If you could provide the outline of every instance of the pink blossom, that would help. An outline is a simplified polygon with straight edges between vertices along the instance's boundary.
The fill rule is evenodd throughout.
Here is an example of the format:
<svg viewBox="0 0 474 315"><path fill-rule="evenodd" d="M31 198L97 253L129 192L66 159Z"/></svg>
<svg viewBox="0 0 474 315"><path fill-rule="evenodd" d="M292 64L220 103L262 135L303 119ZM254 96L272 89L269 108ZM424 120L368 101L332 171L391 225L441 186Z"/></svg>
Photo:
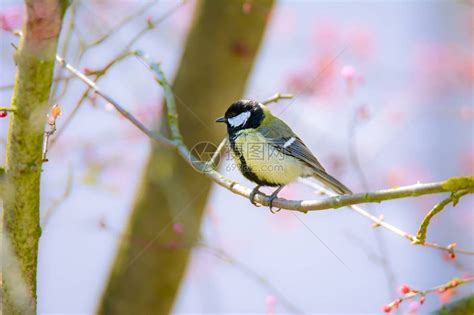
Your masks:
<svg viewBox="0 0 474 315"><path fill-rule="evenodd" d="M17 5L19 6L15 6L7 8L0 12L0 29L5 30L3 31L11 32L12 30L20 27L22 22L22 17L23 13L22 6Z"/></svg>
<svg viewBox="0 0 474 315"><path fill-rule="evenodd" d="M341 70L340 74L346 83L347 90L348 94L352 94L357 84L363 82L363 78L355 69L352 65L345 65Z"/></svg>
<svg viewBox="0 0 474 315"><path fill-rule="evenodd" d="M404 284L400 286L398 290L400 293L401 294L405 295L406 294L412 291L412 289L406 284Z"/></svg>
<svg viewBox="0 0 474 315"><path fill-rule="evenodd" d="M266 314L268 315L272 315L275 314L275 310L277 302L277 298L276 297L272 295L268 295L265 302L266 304L267 310Z"/></svg>
<svg viewBox="0 0 474 315"><path fill-rule="evenodd" d="M356 72L354 67L350 65L346 65L342 68L341 72L341 76L342 76L344 80L349 81L353 81L356 77Z"/></svg>

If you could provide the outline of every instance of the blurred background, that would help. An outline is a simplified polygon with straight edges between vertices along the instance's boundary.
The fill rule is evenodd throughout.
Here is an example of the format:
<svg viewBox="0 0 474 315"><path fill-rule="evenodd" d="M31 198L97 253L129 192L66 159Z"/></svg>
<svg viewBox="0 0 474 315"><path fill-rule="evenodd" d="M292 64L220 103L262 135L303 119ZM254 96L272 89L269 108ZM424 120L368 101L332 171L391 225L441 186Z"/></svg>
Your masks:
<svg viewBox="0 0 474 315"><path fill-rule="evenodd" d="M292 93L296 98L270 105L272 112L286 121L298 133L327 169L356 192L371 191L397 186L443 180L449 176L474 174L474 101L472 92L474 81L474 7L471 1L301 1L278 0L266 17L267 25L246 82L244 94L234 96L263 100L277 92ZM255 208L250 202L219 187L212 186L201 219L191 220L200 231L199 241L191 245L191 253L172 311L176 314L215 313L380 313L383 305L398 297L397 289L403 282L417 288L428 288L474 272L474 258L458 255L454 261L438 250L413 246L406 240L385 230L371 228L371 222L346 208L305 214L282 211L274 215L265 208ZM43 229L40 242L38 281L38 309L41 314L93 313L98 307L121 241L127 238L127 224L150 152L150 141L103 100L86 91L85 85L57 67L52 96L60 104L63 114L58 120L58 130L42 175L41 208ZM75 1L67 12L58 50L70 63L93 78L127 46L146 52L151 59L160 63L170 81L176 76L196 8L196 1L87 1ZM162 91L146 68L134 56L114 63L98 82L103 91L111 95L148 126L155 126L162 114ZM450 206L432 221L427 239L446 245L455 242L460 248L474 248L474 235L472 230L474 198L467 195L454 209ZM21 26L22 2L5 0L0 3L1 40L0 105L7 106L10 101L15 70L12 44L18 41L9 31ZM445 196L432 195L362 206L402 229L415 234L424 214ZM430 295L418 311L424 314L473 290L471 285L443 294ZM230 16L250 16L268 8L262 1L230 1L228 9ZM319 199L308 187L295 183L285 188L280 196L293 199ZM178 239L190 228L185 209L164 227ZM208 115L199 114L200 123L189 125L200 130L214 124L214 113L224 113L230 102L212 105ZM160 238L161 226L150 237L129 243L140 253L158 250L149 244ZM232 162L224 158L221 164L223 174L249 187L254 187L236 171L226 168ZM0 163L4 163L8 116L0 120ZM401 314L415 313L418 305L402 304ZM233 54L247 56L246 45L235 45ZM178 110L194 112L193 102L186 100ZM198 90L202 81L210 80L202 70L193 88ZM226 136L224 128L212 126L216 139ZM159 21L130 45L132 39L154 21ZM148 273L147 278L161 277L159 271ZM162 252L179 251L179 246L171 246ZM133 258L127 268L140 268ZM158 167L166 169L168 163L164 160ZM131 289L129 295L141 293ZM194 63L211 62L195 59Z"/></svg>

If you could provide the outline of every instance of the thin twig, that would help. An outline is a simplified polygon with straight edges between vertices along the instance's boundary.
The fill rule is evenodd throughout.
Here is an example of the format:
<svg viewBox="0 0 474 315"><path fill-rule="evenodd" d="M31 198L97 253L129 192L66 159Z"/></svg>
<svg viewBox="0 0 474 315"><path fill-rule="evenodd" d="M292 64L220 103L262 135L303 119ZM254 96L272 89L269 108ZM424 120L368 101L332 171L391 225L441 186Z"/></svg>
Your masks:
<svg viewBox="0 0 474 315"><path fill-rule="evenodd" d="M356 112L349 123L348 133L349 143L349 157L360 179L362 186L364 190L369 190L369 186L367 178L362 168L357 150L357 143L356 139L358 123L358 117Z"/></svg>
<svg viewBox="0 0 474 315"><path fill-rule="evenodd" d="M0 107L0 112L14 112L17 111L13 108L9 107Z"/></svg>
<svg viewBox="0 0 474 315"><path fill-rule="evenodd" d="M95 76L93 82L96 83L115 65L124 60L134 53L131 51L131 47L145 35L149 31L153 29L171 15L178 9L186 3L186 0L183 0L168 11L158 18L156 20L148 21L146 26L133 36L126 45L110 62L100 69L93 72ZM79 100L73 110L65 120L61 127L58 131L56 136L52 141L53 145L64 132L65 130L71 123L92 88L89 86L84 92ZM103 38L89 45L85 44L84 47L81 47L81 52L79 56L79 61L87 50L103 42L107 38ZM106 37L113 35L113 32Z"/></svg>
<svg viewBox="0 0 474 315"><path fill-rule="evenodd" d="M424 303L425 296L432 293L442 293L457 287L474 282L474 277L467 277L465 278L455 278L446 283L427 289L423 290L419 290L407 287L408 292L401 297L384 306L384 311L389 312L393 310L398 308L400 304L404 301L416 298L416 297L420 297L420 304Z"/></svg>
<svg viewBox="0 0 474 315"><path fill-rule="evenodd" d="M112 27L109 31L101 36L97 39L88 44L86 44L86 49L96 46L100 44L116 33L124 26L131 21L144 13L149 9L155 5L159 1L155 0L148 3L146 4L139 9L134 13L126 17L120 22L116 25Z"/></svg>
<svg viewBox="0 0 474 315"><path fill-rule="evenodd" d="M474 252L461 249L455 249L452 245L444 246L439 245L435 243L427 242L423 244L418 244L415 242L417 238L413 235L384 221L383 217L377 217L360 207L355 205L348 205L349 208L354 211L370 220L374 223L374 227L382 227L401 237L406 239L410 241L414 245L421 245L445 251L449 253L453 253L454 252L462 254L470 255L474 255ZM319 192L326 195L331 196L338 196L331 191L312 181L303 179L302 178L301 182L306 185L317 190Z"/></svg>
<svg viewBox="0 0 474 315"><path fill-rule="evenodd" d="M46 130L44 134L43 151L42 155L42 159L43 163L48 161L47 156L50 137L56 132L56 121L59 116L62 113L58 104L56 104L52 107L51 114L47 116L47 121L49 129Z"/></svg>
<svg viewBox="0 0 474 315"><path fill-rule="evenodd" d="M290 94L276 93L271 97L261 102L262 104L267 105L271 103L275 103L279 101L279 100L286 99L292 99L294 95Z"/></svg>
<svg viewBox="0 0 474 315"><path fill-rule="evenodd" d="M91 87L87 87L76 104L71 112L65 120L61 127L58 131L55 137L50 144L54 145L57 142L59 138L70 124L74 118L80 108L86 99L92 89ZM91 82L97 83L100 79L102 77L109 71L112 66L132 55L131 53L127 52L118 56L101 69L94 71L95 79Z"/></svg>
<svg viewBox="0 0 474 315"><path fill-rule="evenodd" d="M55 137L51 140L51 147L53 147L60 137L65 131L66 129L70 124L80 108L82 104L87 97L90 90L88 86L85 91L77 102L73 109L69 114L64 120L57 132Z"/></svg>
<svg viewBox="0 0 474 315"><path fill-rule="evenodd" d="M67 27L64 27L62 33L63 40L61 46L62 46L59 54L64 56L68 55L68 52L71 46L70 43L76 24L75 22L76 18L77 8L79 4L79 1L72 1L69 10L70 14L69 15ZM53 86L52 86L50 95L52 96L55 103L58 103L65 94L69 83L69 79L66 79L61 90L58 94L59 86L58 81L55 81ZM58 72L57 76L62 76L63 69L61 67Z"/></svg>
<svg viewBox="0 0 474 315"><path fill-rule="evenodd" d="M130 51L130 50L135 43L139 40L149 31L153 29L173 14L187 2L187 0L181 0L178 4L171 8L171 9L155 20L148 21L146 26L129 41L124 50Z"/></svg>
<svg viewBox="0 0 474 315"><path fill-rule="evenodd" d="M45 131L45 133L43 147L42 161L44 162L48 162L48 158L47 157L49 141L50 137L56 132L56 125L53 121L53 123L48 124L50 128L49 130Z"/></svg>
<svg viewBox="0 0 474 315"><path fill-rule="evenodd" d="M149 61L146 55L139 51L135 52L135 54L149 69L154 75L155 81L163 88L164 92L164 96L167 108L167 117L168 123L172 138L178 148L182 147L185 148L182 138L178 123L178 116L177 112L176 105L171 87L166 78L159 64L155 63Z"/></svg>
<svg viewBox="0 0 474 315"><path fill-rule="evenodd" d="M462 191L453 192L450 196L434 206L423 219L418 231L414 244L424 244L426 239L427 229L433 217L444 209L448 204L452 202L454 207L458 203L459 198L469 193L469 190L460 190Z"/></svg>
<svg viewBox="0 0 474 315"><path fill-rule="evenodd" d="M352 164L355 169L361 183L363 191L370 191L369 183L360 162L357 146L357 134L359 123L358 114L357 116L357 109L350 121L348 129L349 131L348 137L349 141L348 146L349 158ZM396 277L391 265L391 261L389 260L385 241L382 234L378 233L374 230L373 231L374 239L379 253L381 266L385 274L388 293L391 298L393 295L393 289L396 283Z"/></svg>
<svg viewBox="0 0 474 315"><path fill-rule="evenodd" d="M156 133L150 130L146 127L132 115L114 100L106 94L103 93L94 82L81 72L73 67L69 64L61 57L58 54L56 57L57 62L63 67L76 76L87 85L98 95L114 106L117 111L148 136L158 142L166 146L174 146L173 142L163 136Z"/></svg>
<svg viewBox="0 0 474 315"><path fill-rule="evenodd" d="M216 149L216 150L210 160L207 163L210 168L215 169L217 168L220 156L227 144L227 137L220 142L220 143Z"/></svg>

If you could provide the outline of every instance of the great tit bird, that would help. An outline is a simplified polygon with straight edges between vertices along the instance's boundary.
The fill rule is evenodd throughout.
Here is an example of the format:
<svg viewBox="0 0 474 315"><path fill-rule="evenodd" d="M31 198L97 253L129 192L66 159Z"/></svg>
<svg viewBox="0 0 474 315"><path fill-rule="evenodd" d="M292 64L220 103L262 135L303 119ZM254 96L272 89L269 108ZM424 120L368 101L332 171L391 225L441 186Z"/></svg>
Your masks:
<svg viewBox="0 0 474 315"><path fill-rule="evenodd" d="M226 123L229 141L233 158L242 174L251 181L257 184L250 196L250 201L255 205L254 197L258 193L261 186L279 187L270 195L270 209L272 213L272 202L284 186L301 177L312 177L318 180L339 194L352 194L351 190L327 173L320 163L303 142L291 129L286 123L271 114L270 110L265 105L253 100L240 100L233 103L228 109L223 117L218 118L215 122Z"/></svg>

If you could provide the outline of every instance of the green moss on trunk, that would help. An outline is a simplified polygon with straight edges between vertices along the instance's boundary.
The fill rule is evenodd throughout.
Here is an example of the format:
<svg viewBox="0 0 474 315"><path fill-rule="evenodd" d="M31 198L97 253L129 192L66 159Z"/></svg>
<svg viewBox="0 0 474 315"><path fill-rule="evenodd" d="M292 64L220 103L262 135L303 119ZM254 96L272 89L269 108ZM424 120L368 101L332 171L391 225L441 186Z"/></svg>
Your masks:
<svg viewBox="0 0 474 315"><path fill-rule="evenodd" d="M10 107L16 110L11 114L6 152L6 182L4 194L4 232L7 237L3 238L3 242L10 241L8 245L16 259L6 260L12 264L15 260L19 266L13 266L9 263L4 263L3 268L4 291L3 310L5 314L35 313L36 307L36 278L38 242L41 233L39 223L39 202L40 180L42 161L42 146L50 88L52 83L56 49L63 16L67 5L67 1L51 0L40 0L36 1L26 1L26 14L19 46L14 56L17 67L15 85ZM28 305L17 305L18 300L9 293L14 291L13 270L19 270L21 277L25 283L29 293Z"/></svg>
<svg viewBox="0 0 474 315"><path fill-rule="evenodd" d="M99 309L100 314L170 314L185 271L192 245L199 238L200 224L212 182L205 176L200 175L173 151L153 145L135 201L127 229L121 242ZM242 11L244 0L206 0L198 2L195 14L179 69L173 85L179 114L179 122L185 143L189 148L201 141L210 141L218 145L225 133L224 128L214 123L214 119L222 115L228 106L242 95L262 38L273 0L260 0L248 15ZM181 223L184 228L183 236L173 231L173 223Z"/></svg>

